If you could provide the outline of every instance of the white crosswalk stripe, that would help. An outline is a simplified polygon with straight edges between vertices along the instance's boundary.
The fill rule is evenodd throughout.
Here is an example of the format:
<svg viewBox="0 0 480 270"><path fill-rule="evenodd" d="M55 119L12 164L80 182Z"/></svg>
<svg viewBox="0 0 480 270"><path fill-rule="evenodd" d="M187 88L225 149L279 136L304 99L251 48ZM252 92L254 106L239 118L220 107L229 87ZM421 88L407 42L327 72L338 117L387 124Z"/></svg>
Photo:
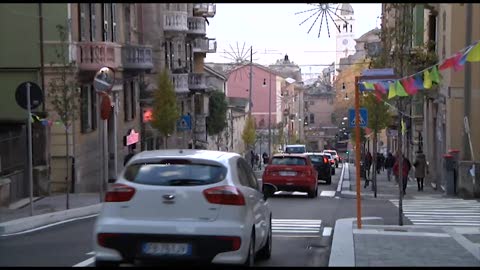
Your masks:
<svg viewBox="0 0 480 270"><path fill-rule="evenodd" d="M310 236L314 235L315 236L319 236L321 228L322 220L298 219L272 219L272 233L278 235L278 234L285 235L289 235Z"/></svg>
<svg viewBox="0 0 480 270"><path fill-rule="evenodd" d="M403 200L403 213L413 224L418 225L452 226L475 226L480 227L480 203L474 200L452 199L417 199L413 200ZM398 200L390 200L394 205L398 207Z"/></svg>

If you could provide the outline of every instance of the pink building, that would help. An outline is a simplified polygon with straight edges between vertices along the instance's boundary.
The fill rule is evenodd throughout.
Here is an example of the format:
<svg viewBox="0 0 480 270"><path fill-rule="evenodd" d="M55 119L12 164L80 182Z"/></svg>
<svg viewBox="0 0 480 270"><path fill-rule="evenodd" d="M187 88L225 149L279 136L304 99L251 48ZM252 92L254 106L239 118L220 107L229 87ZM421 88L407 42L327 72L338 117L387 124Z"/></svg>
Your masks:
<svg viewBox="0 0 480 270"><path fill-rule="evenodd" d="M253 76L252 85L252 101L253 105L252 110L252 115L255 119L257 129L264 129L268 128L269 102L269 97L270 83L271 85L271 121L272 129L278 123L282 121L281 108L280 90L282 82L284 79L274 72L267 68L257 64L253 64L252 69ZM236 97L249 98L249 83L250 65L246 64L236 68L229 72L227 83L227 97Z"/></svg>

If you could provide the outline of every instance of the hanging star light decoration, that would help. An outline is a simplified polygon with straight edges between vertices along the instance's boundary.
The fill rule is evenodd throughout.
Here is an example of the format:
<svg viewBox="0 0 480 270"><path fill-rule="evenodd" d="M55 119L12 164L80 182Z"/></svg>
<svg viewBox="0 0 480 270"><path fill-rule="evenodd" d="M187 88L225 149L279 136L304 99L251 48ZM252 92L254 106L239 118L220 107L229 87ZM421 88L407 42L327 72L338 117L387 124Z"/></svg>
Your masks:
<svg viewBox="0 0 480 270"><path fill-rule="evenodd" d="M310 13L312 14L299 24L300 26L316 15L315 19L309 29L307 33L310 33L313 27L321 15L318 36L319 38L320 36L324 20L327 27L328 37L330 38L329 18L331 20L337 29L339 29L339 27L336 23L333 15L346 23L348 22L340 16L336 14L336 11L342 11L342 9L332 7L336 4L328 3L317 3L313 4L308 4L315 6L314 8L299 12L296 12L295 15L306 13Z"/></svg>
<svg viewBox="0 0 480 270"><path fill-rule="evenodd" d="M229 43L230 51L224 50L222 57L230 60L230 68L228 68L227 73L229 73L239 67L244 65L248 65L250 62L250 48L245 48L245 41L241 50L239 44L240 43L236 42L236 49ZM247 79L249 75L247 71L244 69L239 72L235 72L234 80L237 80L237 73L241 81L242 80ZM253 58L252 61L257 61L259 58ZM255 57L256 51L251 54Z"/></svg>

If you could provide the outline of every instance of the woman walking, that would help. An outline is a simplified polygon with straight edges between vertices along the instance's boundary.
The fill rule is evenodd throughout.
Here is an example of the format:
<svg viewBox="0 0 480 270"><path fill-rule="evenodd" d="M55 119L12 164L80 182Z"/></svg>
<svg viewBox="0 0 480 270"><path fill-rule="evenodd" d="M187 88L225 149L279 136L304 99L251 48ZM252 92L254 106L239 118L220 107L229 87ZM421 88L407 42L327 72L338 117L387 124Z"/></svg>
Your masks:
<svg viewBox="0 0 480 270"><path fill-rule="evenodd" d="M419 191L423 191L425 174L427 173L428 175L428 169L425 155L422 151L418 151L417 154L414 164L413 164L415 168L415 176L417 180L418 190Z"/></svg>

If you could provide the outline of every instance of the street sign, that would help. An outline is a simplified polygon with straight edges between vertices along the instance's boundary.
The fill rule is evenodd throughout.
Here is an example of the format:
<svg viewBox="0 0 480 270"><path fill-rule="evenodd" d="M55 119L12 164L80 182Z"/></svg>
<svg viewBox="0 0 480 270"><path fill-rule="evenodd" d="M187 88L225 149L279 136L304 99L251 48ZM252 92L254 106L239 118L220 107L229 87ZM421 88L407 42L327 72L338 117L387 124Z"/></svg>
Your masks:
<svg viewBox="0 0 480 270"><path fill-rule="evenodd" d="M189 115L183 115L177 122L177 131L184 131L191 130L191 116Z"/></svg>
<svg viewBox="0 0 480 270"><path fill-rule="evenodd" d="M367 126L368 122L368 112L366 108L360 108L359 111L360 117L359 122L359 126L363 128L364 128ZM350 129L355 127L355 109L351 109L353 108L349 109L349 117L348 119Z"/></svg>
<svg viewBox="0 0 480 270"><path fill-rule="evenodd" d="M27 84L30 84L30 109L34 109L41 105L43 101L43 96L41 88L35 83L33 82L23 82L17 87L15 95L16 101L19 106L26 110L28 109L27 104Z"/></svg>

